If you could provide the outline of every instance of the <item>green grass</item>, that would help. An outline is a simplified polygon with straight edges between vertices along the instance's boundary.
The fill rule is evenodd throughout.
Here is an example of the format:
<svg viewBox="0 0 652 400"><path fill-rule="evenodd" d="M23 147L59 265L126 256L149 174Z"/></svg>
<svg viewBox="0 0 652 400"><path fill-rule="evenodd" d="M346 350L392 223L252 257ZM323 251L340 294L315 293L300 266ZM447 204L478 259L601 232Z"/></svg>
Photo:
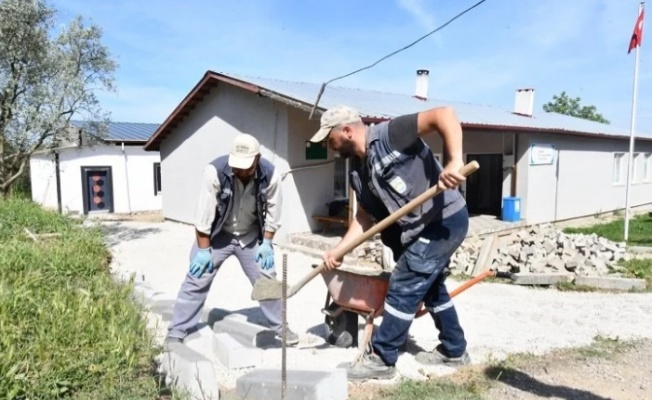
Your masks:
<svg viewBox="0 0 652 400"><path fill-rule="evenodd" d="M433 400L437 399L446 400L479 400L483 399L483 393L488 387L483 381L472 379L464 383L456 383L443 378L441 379L430 379L425 381L403 380L397 385L391 388L385 388L380 390L374 394L373 399L384 400Z"/></svg>
<svg viewBox="0 0 652 400"><path fill-rule="evenodd" d="M0 355L0 397L10 399L49 399L71 397L82 399L156 399L159 395L159 386L153 375L154 344L140 309L131 299L131 284L117 283L108 272L109 255L99 231L80 227L70 220L55 213L45 211L25 199L0 200ZM25 226L34 233L59 233L62 235L35 242L23 233Z"/></svg>
<svg viewBox="0 0 652 400"><path fill-rule="evenodd" d="M618 219L607 223L599 224L587 227L577 228L564 228L565 233L597 234L597 235L616 242L624 242L624 219ZM652 246L652 218L647 213L630 219L629 230L628 245L648 246Z"/></svg>

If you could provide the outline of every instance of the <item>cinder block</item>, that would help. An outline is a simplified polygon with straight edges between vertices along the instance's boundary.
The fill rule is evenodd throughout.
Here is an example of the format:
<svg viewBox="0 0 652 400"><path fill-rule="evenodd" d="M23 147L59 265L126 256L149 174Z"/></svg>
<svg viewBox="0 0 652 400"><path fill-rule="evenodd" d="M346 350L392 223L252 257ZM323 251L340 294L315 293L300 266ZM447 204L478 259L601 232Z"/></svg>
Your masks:
<svg viewBox="0 0 652 400"><path fill-rule="evenodd" d="M645 290L647 282L643 279L624 278L602 277L593 277L590 276L586 277L579 277L575 278L575 285L587 286L597 288L603 289L622 290L626 291L631 290Z"/></svg>
<svg viewBox="0 0 652 400"><path fill-rule="evenodd" d="M208 358L180 343L176 343L170 345L166 352L159 356L160 370L167 375L170 385L188 393L192 399L204 399L219 400L219 386L216 374L212 363Z"/></svg>
<svg viewBox="0 0 652 400"><path fill-rule="evenodd" d="M343 367L329 370L287 370L286 377L286 400L346 400L348 396L348 385L346 371ZM281 369L257 369L237 378L236 389L238 397L250 400L272 400L281 399Z"/></svg>
<svg viewBox="0 0 652 400"><path fill-rule="evenodd" d="M262 361L262 349L250 345L248 346L235 339L229 333L215 333L213 337L213 351L220 362L228 369L235 369L251 367L257 367Z"/></svg>
<svg viewBox="0 0 652 400"><path fill-rule="evenodd" d="M243 344L263 348L273 346L277 344L276 333L271 329L236 318L225 318L213 324L213 329L214 333L229 333L237 340L242 341Z"/></svg>
<svg viewBox="0 0 652 400"><path fill-rule="evenodd" d="M543 273L539 274L535 273L518 273L514 275L514 279L513 283L520 285L552 285L563 282L572 282L574 277L570 274L561 273L563 274L551 274Z"/></svg>

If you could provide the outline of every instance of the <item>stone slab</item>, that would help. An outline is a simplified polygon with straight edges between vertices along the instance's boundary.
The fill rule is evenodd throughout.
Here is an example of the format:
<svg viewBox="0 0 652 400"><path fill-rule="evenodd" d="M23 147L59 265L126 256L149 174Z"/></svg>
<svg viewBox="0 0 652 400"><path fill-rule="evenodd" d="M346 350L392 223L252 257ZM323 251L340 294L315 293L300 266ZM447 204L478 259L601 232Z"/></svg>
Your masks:
<svg viewBox="0 0 652 400"><path fill-rule="evenodd" d="M575 280L575 285L585 286L603 289L623 290L625 291L632 290L645 290L647 282L643 279L625 278L601 277L577 277Z"/></svg>
<svg viewBox="0 0 652 400"><path fill-rule="evenodd" d="M326 370L287 370L286 377L286 400L346 400L348 396L348 385L346 371L343 367ZM236 390L239 398L251 400L274 400L281 399L281 369L256 369L238 378L236 384Z"/></svg>
<svg viewBox="0 0 652 400"><path fill-rule="evenodd" d="M252 346L254 345L247 346L234 338L229 333L215 333L213 337L213 351L218 360L228 369L237 369L251 367L256 367L260 365L262 361L262 349Z"/></svg>
<svg viewBox="0 0 652 400"><path fill-rule="evenodd" d="M539 286L548 285L552 285L563 282L573 282L573 276L569 274L557 274L539 273L535 274L527 273L517 273L513 275L514 279L512 283L520 285L535 285Z"/></svg>
<svg viewBox="0 0 652 400"><path fill-rule="evenodd" d="M159 356L160 369L167 377L168 385L178 388L181 391L188 393L191 399L205 399L218 400L220 396L218 380L213 364L208 358L180 343L174 343L169 346L166 352Z"/></svg>
<svg viewBox="0 0 652 400"><path fill-rule="evenodd" d="M238 340L242 341L244 344L262 348L277 346L279 341L276 338L276 333L272 330L266 327L259 325L237 318L231 318L227 317L213 324L213 329L214 333L228 333Z"/></svg>

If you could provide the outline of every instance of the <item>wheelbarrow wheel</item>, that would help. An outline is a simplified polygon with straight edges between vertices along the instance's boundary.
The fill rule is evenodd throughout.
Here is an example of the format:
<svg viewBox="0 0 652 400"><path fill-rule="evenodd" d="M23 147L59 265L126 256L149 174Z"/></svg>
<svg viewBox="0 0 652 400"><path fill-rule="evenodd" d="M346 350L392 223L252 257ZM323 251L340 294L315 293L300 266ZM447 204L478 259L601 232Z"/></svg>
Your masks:
<svg viewBox="0 0 652 400"><path fill-rule="evenodd" d="M328 331L327 343L341 348L358 347L358 315L353 312L344 310L335 317L326 316L325 321Z"/></svg>

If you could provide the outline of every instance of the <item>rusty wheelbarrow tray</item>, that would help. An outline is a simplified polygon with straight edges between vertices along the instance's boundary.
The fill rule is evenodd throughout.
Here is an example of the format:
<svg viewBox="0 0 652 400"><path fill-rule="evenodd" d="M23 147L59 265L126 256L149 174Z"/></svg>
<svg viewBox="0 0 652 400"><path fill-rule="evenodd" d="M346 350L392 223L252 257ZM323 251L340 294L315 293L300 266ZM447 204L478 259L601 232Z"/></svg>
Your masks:
<svg viewBox="0 0 652 400"><path fill-rule="evenodd" d="M364 337L358 344L359 352L352 364L358 363L372 337L374 318L381 316L384 310L384 303L389 284L390 272L361 268L341 267L334 270L325 270L321 273L328 290L328 294L333 300L334 306L328 306L328 297L326 306L322 311L327 317L336 318L344 311L356 313L365 319ZM449 293L452 298L479 282L489 277L513 279L513 273L488 270L461 284ZM418 307L415 319L428 314L422 302ZM313 268L318 266L313 264Z"/></svg>

